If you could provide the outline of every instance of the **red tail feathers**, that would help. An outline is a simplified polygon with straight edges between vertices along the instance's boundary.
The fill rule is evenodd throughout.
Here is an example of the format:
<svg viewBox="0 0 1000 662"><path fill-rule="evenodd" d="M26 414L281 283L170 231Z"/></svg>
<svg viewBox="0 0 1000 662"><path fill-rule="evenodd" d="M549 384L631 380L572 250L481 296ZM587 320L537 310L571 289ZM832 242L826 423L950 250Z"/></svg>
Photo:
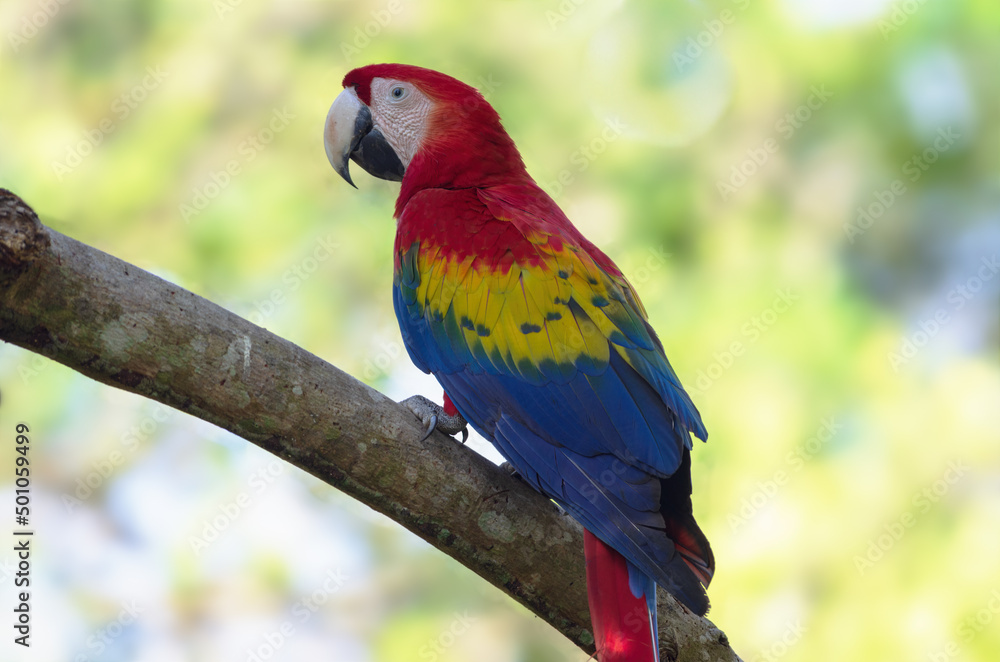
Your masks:
<svg viewBox="0 0 1000 662"><path fill-rule="evenodd" d="M446 392L443 395L443 408L445 413L449 416L454 416L458 414L458 410L457 409L450 398Z"/></svg>
<svg viewBox="0 0 1000 662"><path fill-rule="evenodd" d="M585 551L588 598L598 661L603 662L656 662L655 638L651 628L649 613L645 597L635 597L630 590L628 566L624 557L585 529Z"/></svg>

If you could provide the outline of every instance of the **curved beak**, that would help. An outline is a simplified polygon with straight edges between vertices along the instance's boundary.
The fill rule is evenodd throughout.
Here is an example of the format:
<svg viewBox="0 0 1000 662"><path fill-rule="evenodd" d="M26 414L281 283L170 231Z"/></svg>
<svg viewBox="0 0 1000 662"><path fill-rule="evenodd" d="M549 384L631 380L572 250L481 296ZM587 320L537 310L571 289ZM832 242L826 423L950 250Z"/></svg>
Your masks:
<svg viewBox="0 0 1000 662"><path fill-rule="evenodd" d="M378 127L374 126L370 109L359 100L353 86L341 92L330 107L324 130L324 140L327 157L335 170L350 184L356 188L349 174L348 159L353 160L366 171L373 176L392 181L401 181L405 172L405 167Z"/></svg>

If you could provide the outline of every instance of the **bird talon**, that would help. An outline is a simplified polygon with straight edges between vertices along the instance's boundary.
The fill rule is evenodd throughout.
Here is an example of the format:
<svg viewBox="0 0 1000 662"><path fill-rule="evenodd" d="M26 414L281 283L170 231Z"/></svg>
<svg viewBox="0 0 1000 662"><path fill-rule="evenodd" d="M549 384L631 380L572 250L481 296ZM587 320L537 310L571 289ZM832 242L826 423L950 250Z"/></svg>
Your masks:
<svg viewBox="0 0 1000 662"><path fill-rule="evenodd" d="M420 440L422 442L429 438L436 428L438 419L436 414L431 414L428 425L425 433Z"/></svg>
<svg viewBox="0 0 1000 662"><path fill-rule="evenodd" d="M468 430L467 423L461 414L451 415L447 414L442 407L422 396L417 395L406 399L400 403L407 407L421 422L427 426L425 434L421 437L420 441L426 441L436 429L450 436L461 432L463 445L468 439Z"/></svg>
<svg viewBox="0 0 1000 662"><path fill-rule="evenodd" d="M508 461L504 461L500 466L500 468L507 472L512 477L520 479L521 477L519 473L515 467Z"/></svg>

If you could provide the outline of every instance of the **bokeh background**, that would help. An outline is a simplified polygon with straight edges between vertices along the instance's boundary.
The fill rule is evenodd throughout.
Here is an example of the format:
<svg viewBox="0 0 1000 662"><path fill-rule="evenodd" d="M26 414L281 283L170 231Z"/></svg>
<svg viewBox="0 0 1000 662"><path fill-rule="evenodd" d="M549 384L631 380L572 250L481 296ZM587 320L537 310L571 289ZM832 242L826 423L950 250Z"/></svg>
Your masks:
<svg viewBox="0 0 1000 662"><path fill-rule="evenodd" d="M632 279L710 430L710 442L694 452L695 512L719 560L710 614L745 660L994 660L1000 647L1000 133L998 127L1000 5L991 0L508 1L493 3L387 0L338 2L6 0L0 7L0 184L22 195L51 227L158 274L278 333L397 398L440 390L405 357L390 304L394 185L355 171L359 192L345 185L328 166L321 143L322 121L347 69L370 62L400 61L440 69L479 87L502 116L534 176ZM384 517L260 450L203 422L88 380L44 358L0 344L0 513L13 510L14 424L31 425L33 480L33 646L15 647L9 627L0 641L3 660L117 660L578 661L587 656L501 593ZM13 552L0 550L1 610L13 609Z"/></svg>

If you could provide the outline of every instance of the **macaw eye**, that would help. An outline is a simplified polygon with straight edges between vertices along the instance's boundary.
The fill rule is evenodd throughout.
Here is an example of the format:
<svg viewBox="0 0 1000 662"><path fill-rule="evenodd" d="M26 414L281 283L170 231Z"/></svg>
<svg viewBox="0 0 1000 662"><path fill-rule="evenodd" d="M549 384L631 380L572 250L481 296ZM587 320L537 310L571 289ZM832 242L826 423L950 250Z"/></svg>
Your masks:
<svg viewBox="0 0 1000 662"><path fill-rule="evenodd" d="M406 90L401 86L396 86L391 89L390 93L393 100L399 100L403 98L406 94Z"/></svg>

